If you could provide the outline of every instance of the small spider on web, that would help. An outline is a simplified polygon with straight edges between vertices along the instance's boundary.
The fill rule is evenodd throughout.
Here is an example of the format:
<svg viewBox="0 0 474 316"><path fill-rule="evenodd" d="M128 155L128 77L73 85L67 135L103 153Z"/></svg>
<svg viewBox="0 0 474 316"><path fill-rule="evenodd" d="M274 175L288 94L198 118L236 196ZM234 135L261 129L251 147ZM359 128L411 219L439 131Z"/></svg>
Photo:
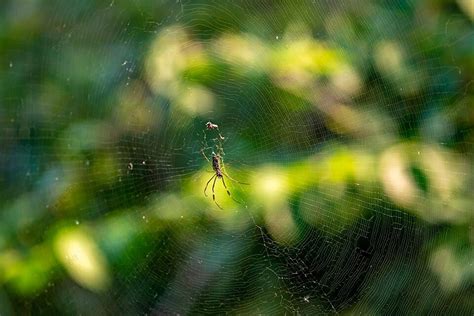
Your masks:
<svg viewBox="0 0 474 316"><path fill-rule="evenodd" d="M213 176L208 180L204 189L204 194L207 198L207 189L211 181L213 180L212 189L212 195L214 203L221 209L223 209L217 202L215 198L215 189L216 181L220 179L229 197L231 197L236 203L242 204L242 203L233 198L230 192L225 183L224 177L234 182L241 184L248 185L248 183L244 183L236 180L230 177L224 170L223 155L225 155L223 148L223 143L225 139L220 132L217 124L214 124L210 122L207 122L206 125L207 130L216 130L219 136L213 139L214 145L210 147L208 146L207 141L206 133L204 131L204 135L203 148L200 150L205 159L210 163L212 163L212 167L214 172ZM209 149L213 149L211 156L212 161L207 157L204 151ZM215 153L214 148L216 151Z"/></svg>

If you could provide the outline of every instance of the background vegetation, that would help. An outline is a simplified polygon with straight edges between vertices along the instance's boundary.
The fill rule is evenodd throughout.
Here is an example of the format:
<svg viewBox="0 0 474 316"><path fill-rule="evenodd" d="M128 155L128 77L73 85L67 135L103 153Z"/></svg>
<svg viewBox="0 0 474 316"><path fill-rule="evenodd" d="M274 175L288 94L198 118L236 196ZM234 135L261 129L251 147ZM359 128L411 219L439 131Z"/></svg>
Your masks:
<svg viewBox="0 0 474 316"><path fill-rule="evenodd" d="M127 314L146 313L319 314L472 314L474 310L474 236L473 197L474 109L473 105L474 41L472 27L474 8L471 1L254 1L85 1L5 1L0 4L0 314ZM213 170L200 151L210 157L216 145L222 145L226 170L231 177L250 185L227 181L235 203L218 182L215 197L222 211L202 191ZM224 140L218 140L218 131L204 129L207 120L217 124Z"/></svg>

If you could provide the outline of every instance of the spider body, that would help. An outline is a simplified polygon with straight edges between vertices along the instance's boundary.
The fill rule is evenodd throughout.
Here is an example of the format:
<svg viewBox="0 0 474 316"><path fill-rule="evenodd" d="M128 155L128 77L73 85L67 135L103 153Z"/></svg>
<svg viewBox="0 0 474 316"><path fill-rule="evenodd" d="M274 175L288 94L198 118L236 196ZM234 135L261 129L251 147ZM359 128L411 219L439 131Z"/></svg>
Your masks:
<svg viewBox="0 0 474 316"><path fill-rule="evenodd" d="M228 195L231 196L230 192L227 188L224 178L224 174L221 168L221 159L220 155L216 154L213 151L212 156L212 166L215 173L208 181L206 184L204 191L205 196L207 197L207 193L206 192L209 184L213 179L212 192L213 200L217 206L221 209L223 208L216 202L215 198L215 192L214 190L217 179L221 179L225 189Z"/></svg>
<svg viewBox="0 0 474 316"><path fill-rule="evenodd" d="M217 202L215 198L215 185L217 180L219 179L221 180L226 191L229 196L230 197L235 201L240 204L242 204L236 200L232 197L230 192L227 187L225 182L224 177L226 177L231 180L241 184L246 184L248 183L243 183L233 179L226 174L222 168L223 162L222 164L222 159L220 155L213 152L212 155L212 167L214 171L214 175L210 178L206 184L204 191L204 194L207 198L207 194L206 192L210 182L213 180L212 189L212 195L214 203L221 209L223 208L217 203ZM204 155L207 160L209 161L205 155Z"/></svg>
<svg viewBox="0 0 474 316"><path fill-rule="evenodd" d="M223 174L220 165L220 156L217 154L213 153L212 158L212 163L213 169L215 172L215 176L216 174L217 178L222 178L223 176Z"/></svg>

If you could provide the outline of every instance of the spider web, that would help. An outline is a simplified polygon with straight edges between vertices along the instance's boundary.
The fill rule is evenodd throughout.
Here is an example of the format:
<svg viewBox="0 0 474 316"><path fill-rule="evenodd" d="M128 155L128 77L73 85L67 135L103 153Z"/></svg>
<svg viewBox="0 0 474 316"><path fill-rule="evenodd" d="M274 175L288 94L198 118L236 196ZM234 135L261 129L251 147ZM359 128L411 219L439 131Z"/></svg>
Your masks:
<svg viewBox="0 0 474 316"><path fill-rule="evenodd" d="M472 50L472 10L465 0L432 7L424 2L398 1L391 4L311 1L165 2L134 1L129 3L114 1L106 5L91 3L20 4L4 3L6 32L2 30L0 107L1 176L0 264L6 275L0 277L0 305L2 314L39 310L45 313L262 314L396 314L469 314L473 312L472 223L472 108L472 76L468 57ZM201 153L202 149L209 158L213 149L219 149L227 174L249 186L226 180L230 192L240 204L228 196L220 182L216 184L216 198L223 211L202 190L214 172ZM205 129L208 120L220 126L218 132ZM226 141L213 140L220 134Z"/></svg>

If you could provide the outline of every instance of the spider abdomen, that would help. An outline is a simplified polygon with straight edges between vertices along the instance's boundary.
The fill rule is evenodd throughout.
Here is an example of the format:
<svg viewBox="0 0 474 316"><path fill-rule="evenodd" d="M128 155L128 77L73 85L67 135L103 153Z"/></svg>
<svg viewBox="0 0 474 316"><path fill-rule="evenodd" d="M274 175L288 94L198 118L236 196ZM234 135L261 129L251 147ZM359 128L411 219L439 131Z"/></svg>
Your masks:
<svg viewBox="0 0 474 316"><path fill-rule="evenodd" d="M220 157L217 155L213 155L212 157L212 161L213 169L216 173L217 177L222 178L220 177L224 177L223 176L220 166Z"/></svg>

